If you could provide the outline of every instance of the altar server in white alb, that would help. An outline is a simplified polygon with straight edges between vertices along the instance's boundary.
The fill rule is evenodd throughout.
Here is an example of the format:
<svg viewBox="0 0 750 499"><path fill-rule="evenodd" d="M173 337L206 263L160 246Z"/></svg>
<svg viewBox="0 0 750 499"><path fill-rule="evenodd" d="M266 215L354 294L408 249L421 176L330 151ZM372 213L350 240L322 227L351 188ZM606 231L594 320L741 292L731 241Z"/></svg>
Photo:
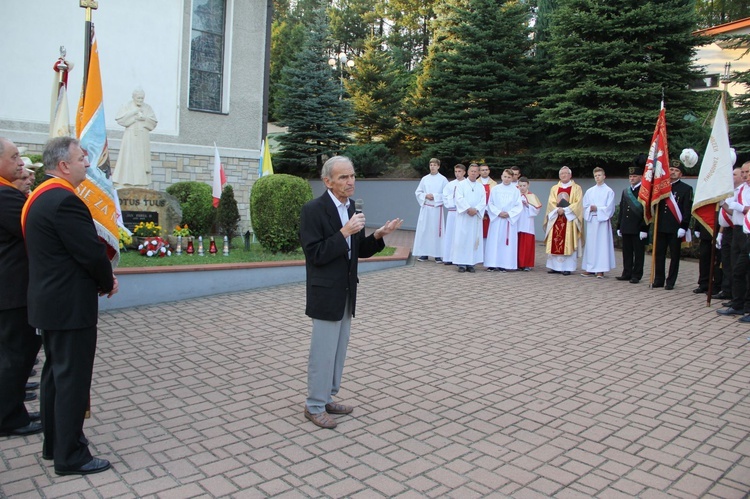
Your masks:
<svg viewBox="0 0 750 499"><path fill-rule="evenodd" d="M484 257L484 265L489 272L496 271L504 272L517 269L518 233L518 222L523 210L523 206L520 192L518 188L512 184L513 176L511 169L506 169L502 174L501 178L502 182L491 189L487 210L490 218L490 223Z"/></svg>
<svg viewBox="0 0 750 499"><path fill-rule="evenodd" d="M604 273L615 267L615 259L611 220L615 210L615 192L604 183L606 177L603 169L598 167L593 170L596 185L587 190L583 199L586 241L583 254L582 262L583 276L595 276L603 279Z"/></svg>
<svg viewBox="0 0 750 499"><path fill-rule="evenodd" d="M523 206L523 210L518 223L518 269L525 271L530 271L535 265L535 217L539 214L541 207L541 203L538 197L529 191L529 180L525 177L520 177L517 184L521 197Z"/></svg>
<svg viewBox="0 0 750 499"><path fill-rule="evenodd" d="M459 183L455 193L456 213L456 225L452 248L452 259L454 264L458 266L458 272L475 273L474 265L483 261L483 225L482 221L486 207L486 197L484 187L477 179L479 172L478 165L471 164L467 172L467 179Z"/></svg>
<svg viewBox="0 0 750 499"><path fill-rule="evenodd" d="M418 256L418 261L427 261L429 257L434 257L436 262L441 263L443 251L442 242L444 230L443 203L443 191L448 182L444 175L439 173L440 161L434 157L429 162L430 173L422 178L415 193L417 200L421 207L416 229L413 250L413 254Z"/></svg>
<svg viewBox="0 0 750 499"><path fill-rule="evenodd" d="M452 248L453 238L455 231L456 216L455 193L459 182L465 179L466 169L465 165L458 163L454 168L455 179L449 182L443 190L443 199L444 207L447 212L445 227L445 231L443 237L443 263L446 265L452 265Z"/></svg>

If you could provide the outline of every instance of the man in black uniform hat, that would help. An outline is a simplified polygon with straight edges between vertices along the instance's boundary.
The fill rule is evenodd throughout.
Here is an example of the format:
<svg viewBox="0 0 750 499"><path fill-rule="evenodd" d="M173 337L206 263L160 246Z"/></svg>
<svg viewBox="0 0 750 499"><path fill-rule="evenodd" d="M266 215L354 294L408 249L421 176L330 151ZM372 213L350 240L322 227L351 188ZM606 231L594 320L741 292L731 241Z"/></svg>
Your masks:
<svg viewBox="0 0 750 499"><path fill-rule="evenodd" d="M640 154L633 162L634 166L629 168L629 176L630 186L624 189L621 197L617 225L617 233L622 239L623 271L621 276L616 277L617 280L628 281L635 284L639 282L643 275L645 249L648 232L648 227L644 220L644 210L638 199L642 175L647 159L646 154Z"/></svg>

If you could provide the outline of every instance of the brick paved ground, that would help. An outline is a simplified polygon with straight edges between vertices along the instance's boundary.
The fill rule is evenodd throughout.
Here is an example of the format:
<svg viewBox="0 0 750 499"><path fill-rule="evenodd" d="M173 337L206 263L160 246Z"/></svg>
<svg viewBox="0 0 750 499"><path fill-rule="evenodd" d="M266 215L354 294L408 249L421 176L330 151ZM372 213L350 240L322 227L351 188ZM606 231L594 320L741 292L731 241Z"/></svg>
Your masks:
<svg viewBox="0 0 750 499"><path fill-rule="evenodd" d="M698 274L695 262L683 262L676 290L670 291L615 281L614 274L605 280L545 274L541 246L534 272L457 274L455 268L423 263L364 275L340 400L357 405L353 416L336 416L340 426L333 431L316 428L302 417L310 320L304 316L304 284L298 284L102 314L92 399L94 413L85 430L95 454L113 461L113 470L87 477L57 477L50 463L41 459L41 436L0 440L0 497L426 497L721 497L746 497L750 488L750 378L749 327L715 314L716 305L706 308L704 298L691 293Z"/></svg>

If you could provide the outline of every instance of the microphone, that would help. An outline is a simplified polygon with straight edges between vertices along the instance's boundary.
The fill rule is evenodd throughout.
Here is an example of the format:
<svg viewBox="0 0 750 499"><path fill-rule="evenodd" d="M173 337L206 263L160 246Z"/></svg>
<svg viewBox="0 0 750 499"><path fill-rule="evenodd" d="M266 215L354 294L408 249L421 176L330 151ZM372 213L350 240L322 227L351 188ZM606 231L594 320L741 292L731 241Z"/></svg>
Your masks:
<svg viewBox="0 0 750 499"><path fill-rule="evenodd" d="M361 199L356 199L354 203L355 205L355 214L359 214L363 213L364 201Z"/></svg>

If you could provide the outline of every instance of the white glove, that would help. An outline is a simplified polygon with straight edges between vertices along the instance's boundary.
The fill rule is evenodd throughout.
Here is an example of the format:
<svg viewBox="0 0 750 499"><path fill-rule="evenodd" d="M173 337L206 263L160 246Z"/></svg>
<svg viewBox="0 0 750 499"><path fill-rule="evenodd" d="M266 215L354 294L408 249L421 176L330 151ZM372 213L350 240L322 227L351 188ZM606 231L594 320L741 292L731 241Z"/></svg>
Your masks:
<svg viewBox="0 0 750 499"><path fill-rule="evenodd" d="M700 232L698 231L694 231L695 238L698 239L700 238Z"/></svg>
<svg viewBox="0 0 750 499"><path fill-rule="evenodd" d="M716 248L721 250L723 233L720 232L717 236L716 239Z"/></svg>
<svg viewBox="0 0 750 499"><path fill-rule="evenodd" d="M618 237L622 237L622 234L620 229L617 230L617 235Z"/></svg>
<svg viewBox="0 0 750 499"><path fill-rule="evenodd" d="M639 236L640 240L643 240L647 238L648 236L647 232L639 232Z"/></svg>
<svg viewBox="0 0 750 499"><path fill-rule="evenodd" d="M677 236L678 238L682 238L685 237L686 233L686 230L682 228L680 228L679 230L678 228Z"/></svg>

